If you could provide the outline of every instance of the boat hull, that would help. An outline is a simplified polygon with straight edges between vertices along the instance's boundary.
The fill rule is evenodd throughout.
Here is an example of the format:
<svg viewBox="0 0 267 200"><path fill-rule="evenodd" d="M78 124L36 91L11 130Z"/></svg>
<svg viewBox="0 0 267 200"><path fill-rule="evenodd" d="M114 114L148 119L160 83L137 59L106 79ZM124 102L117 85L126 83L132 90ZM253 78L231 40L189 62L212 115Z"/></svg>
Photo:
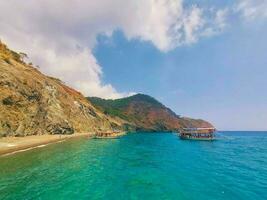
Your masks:
<svg viewBox="0 0 267 200"><path fill-rule="evenodd" d="M184 137L180 136L180 139L185 140L189 140L204 141L213 141L217 139L215 137L209 138L203 138L189 137Z"/></svg>

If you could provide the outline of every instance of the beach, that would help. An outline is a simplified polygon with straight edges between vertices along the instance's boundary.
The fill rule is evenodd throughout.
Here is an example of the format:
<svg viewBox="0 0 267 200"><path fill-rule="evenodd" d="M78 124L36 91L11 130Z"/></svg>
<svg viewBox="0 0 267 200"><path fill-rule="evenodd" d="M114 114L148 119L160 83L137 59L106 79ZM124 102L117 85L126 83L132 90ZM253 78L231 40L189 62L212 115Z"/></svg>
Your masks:
<svg viewBox="0 0 267 200"><path fill-rule="evenodd" d="M73 133L75 134L67 135L39 135L20 137L6 137L0 138L0 156L12 154L18 152L27 150L38 147L42 147L49 144L59 142L65 141L65 140L78 137L86 137L90 138L94 136L94 133Z"/></svg>
<svg viewBox="0 0 267 200"><path fill-rule="evenodd" d="M122 136L126 134L126 132L119 132L109 133L108 135L99 137L96 133L91 132L89 133L76 133L69 135L38 135L19 137L4 137L0 138L0 156L3 156L23 151L28 150L39 147L42 147L53 143L62 142L69 139L80 137L94 138L105 139L109 139L116 138Z"/></svg>

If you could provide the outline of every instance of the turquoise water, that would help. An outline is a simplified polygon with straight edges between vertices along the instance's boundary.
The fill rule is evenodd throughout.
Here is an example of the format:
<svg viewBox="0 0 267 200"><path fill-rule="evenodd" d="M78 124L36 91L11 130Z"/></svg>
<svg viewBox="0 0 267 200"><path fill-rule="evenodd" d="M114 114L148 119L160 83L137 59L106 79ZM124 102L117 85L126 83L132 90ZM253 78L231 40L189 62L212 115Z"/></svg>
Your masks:
<svg viewBox="0 0 267 200"><path fill-rule="evenodd" d="M182 141L173 133L162 133L152 134L148 133L130 134L118 139L88 140L84 138L70 140L59 144L54 144L5 157L0 158L0 199L24 199L106 199L110 200L131 199L148 199L203 200L251 200L267 200L267 132L220 132L221 139L213 142L195 141Z"/></svg>

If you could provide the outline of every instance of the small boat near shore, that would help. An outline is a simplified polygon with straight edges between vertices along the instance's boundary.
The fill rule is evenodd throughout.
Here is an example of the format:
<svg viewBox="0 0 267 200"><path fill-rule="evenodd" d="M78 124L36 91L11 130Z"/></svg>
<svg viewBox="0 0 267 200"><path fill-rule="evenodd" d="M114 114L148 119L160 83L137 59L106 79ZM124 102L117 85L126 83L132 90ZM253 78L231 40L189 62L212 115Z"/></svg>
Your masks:
<svg viewBox="0 0 267 200"><path fill-rule="evenodd" d="M180 138L184 140L200 140L209 141L217 139L215 137L216 128L184 128L180 130Z"/></svg>
<svg viewBox="0 0 267 200"><path fill-rule="evenodd" d="M113 132L97 132L93 135L93 139L113 139L117 138L126 134L125 132L119 131L115 131Z"/></svg>

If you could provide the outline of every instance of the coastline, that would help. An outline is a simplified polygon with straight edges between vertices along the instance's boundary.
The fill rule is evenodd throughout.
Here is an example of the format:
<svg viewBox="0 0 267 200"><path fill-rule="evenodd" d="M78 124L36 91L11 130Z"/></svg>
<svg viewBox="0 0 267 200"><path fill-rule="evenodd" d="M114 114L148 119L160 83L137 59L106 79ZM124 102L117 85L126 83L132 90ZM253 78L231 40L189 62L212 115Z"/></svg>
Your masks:
<svg viewBox="0 0 267 200"><path fill-rule="evenodd" d="M75 133L71 135L39 135L20 137L6 137L0 138L0 157L5 156L23 151L29 150L34 148L46 146L46 145L65 141L66 140L73 138L81 137L85 137L92 138L94 134L95 133Z"/></svg>
<svg viewBox="0 0 267 200"><path fill-rule="evenodd" d="M89 133L76 133L69 135L38 135L19 137L6 137L0 138L0 157L5 156L24 151L29 150L40 147L43 147L50 144L62 142L69 139L80 137L94 138L101 139L111 139L120 137L126 134L126 132L119 132L111 133L107 136L103 137L98 137L97 138L96 133L91 132Z"/></svg>

